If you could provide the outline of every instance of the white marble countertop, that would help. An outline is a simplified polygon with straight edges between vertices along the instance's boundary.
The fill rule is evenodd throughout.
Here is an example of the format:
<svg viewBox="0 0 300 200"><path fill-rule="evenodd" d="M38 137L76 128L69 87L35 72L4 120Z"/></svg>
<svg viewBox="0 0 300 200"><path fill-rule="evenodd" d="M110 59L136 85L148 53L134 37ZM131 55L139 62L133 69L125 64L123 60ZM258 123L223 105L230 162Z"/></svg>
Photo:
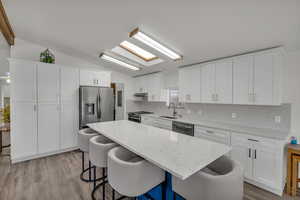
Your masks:
<svg viewBox="0 0 300 200"><path fill-rule="evenodd" d="M286 140L289 135L289 131L270 129L264 128L260 128L245 126L220 122L215 121L203 120L189 119L184 117L175 119L162 118L160 115L152 114L148 114L143 116L146 116L153 117L167 120L183 122L201 126L210 128L214 128L219 129L235 132L244 134L248 134L256 136L263 137L280 140Z"/></svg>
<svg viewBox="0 0 300 200"><path fill-rule="evenodd" d="M158 128L146 125L125 120L121 120L119 121L103 122L88 124L89 127L124 147L142 157L150 162L167 171L173 175L183 180L189 177L203 168L218 158L230 151L230 147L203 139L189 136L171 131Z"/></svg>

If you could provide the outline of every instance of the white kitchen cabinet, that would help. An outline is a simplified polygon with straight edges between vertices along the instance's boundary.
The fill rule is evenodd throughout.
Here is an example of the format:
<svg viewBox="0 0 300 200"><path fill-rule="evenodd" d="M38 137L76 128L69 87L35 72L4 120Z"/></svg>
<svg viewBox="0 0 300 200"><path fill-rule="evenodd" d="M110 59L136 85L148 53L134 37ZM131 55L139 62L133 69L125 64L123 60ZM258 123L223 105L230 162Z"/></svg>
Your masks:
<svg viewBox="0 0 300 200"><path fill-rule="evenodd" d="M236 104L251 104L253 103L252 98L253 100L253 82L254 72L253 68L254 62L254 56L252 55L245 55L247 56L242 56L235 58L234 57L233 66L233 95L233 103Z"/></svg>
<svg viewBox="0 0 300 200"><path fill-rule="evenodd" d="M64 68L58 65L10 59L11 85L11 126L12 124L11 136L12 154L11 158L13 163L40 157L76 148L77 143L76 138L78 123L77 116L78 102L79 71L75 68Z"/></svg>
<svg viewBox="0 0 300 200"><path fill-rule="evenodd" d="M48 153L52 152L57 151L60 149L60 130L59 125L60 127L59 110L58 105L52 104L48 104L47 103L38 106L38 152L39 154Z"/></svg>
<svg viewBox="0 0 300 200"><path fill-rule="evenodd" d="M227 59L229 60L224 60L221 62L217 62L215 67L216 67L215 71L216 75L215 82L216 80L215 87L216 87L215 92L215 100L217 103L228 104L232 104L233 91L232 88L233 84L232 71L232 59Z"/></svg>
<svg viewBox="0 0 300 200"><path fill-rule="evenodd" d="M36 64L32 64L31 62L19 62L12 60L10 60L11 92L11 155L12 159L18 159L24 157L32 156L37 154L37 125L36 84Z"/></svg>
<svg viewBox="0 0 300 200"><path fill-rule="evenodd" d="M28 102L29 103L23 102L12 102L11 107L11 156L12 160L15 160L36 155L38 153L37 132L37 113L36 104ZM13 82L13 75L11 75ZM16 84L15 87L19 87Z"/></svg>
<svg viewBox="0 0 300 200"><path fill-rule="evenodd" d="M154 73L156 74L151 74L146 76L148 80L148 101L151 102L157 102L166 101L166 95L164 92L164 87L163 74L161 73Z"/></svg>
<svg viewBox="0 0 300 200"><path fill-rule="evenodd" d="M78 117L79 116L78 109L78 102L79 96L78 98L79 80L79 70L75 68L67 67L63 67L65 68L61 68L61 86L60 90L61 96L61 115L60 138L60 149L64 149L73 147L77 145L77 137L79 120Z"/></svg>
<svg viewBox="0 0 300 200"><path fill-rule="evenodd" d="M201 87L200 89L201 81L201 69L199 65L196 65L191 67L187 67L179 69L179 98L180 102L195 103L200 103L201 101Z"/></svg>
<svg viewBox="0 0 300 200"><path fill-rule="evenodd" d="M206 64L201 68L201 77L202 83L201 81L202 102L205 103L214 103L231 104L232 102L232 61L233 60L229 59L228 60L224 60L220 61L214 63Z"/></svg>
<svg viewBox="0 0 300 200"><path fill-rule="evenodd" d="M214 103L215 101L215 64L206 64L201 67L201 102L204 103Z"/></svg>
<svg viewBox="0 0 300 200"><path fill-rule="evenodd" d="M172 130L172 122L171 120L159 118L160 117L150 116L145 115L143 116L142 117L141 123L144 124L168 130Z"/></svg>
<svg viewBox="0 0 300 200"><path fill-rule="evenodd" d="M283 61L282 53L278 50L274 50L272 51L260 52L248 55L238 57L234 59L234 81L234 104L273 105L281 105L281 90L282 84L281 75L282 59Z"/></svg>
<svg viewBox="0 0 300 200"><path fill-rule="evenodd" d="M110 87L111 81L111 72L105 71L98 71L84 70L80 70L80 85L85 86L97 86L106 87Z"/></svg>
<svg viewBox="0 0 300 200"><path fill-rule="evenodd" d="M19 62L12 60L10 62L11 86L11 100L14 102L25 102L36 103L36 69L37 65L32 63L33 62Z"/></svg>
<svg viewBox="0 0 300 200"><path fill-rule="evenodd" d="M38 153L45 153L59 150L59 142L60 132L59 128L60 118L60 82L60 67L57 65L51 65L47 64L39 63L37 69L37 77L38 115Z"/></svg>
<svg viewBox="0 0 300 200"><path fill-rule="evenodd" d="M228 145L230 145L230 132L217 129L209 128L196 125L195 124L194 135L196 137L198 137L206 139L217 142Z"/></svg>
<svg viewBox="0 0 300 200"><path fill-rule="evenodd" d="M143 75L145 76L141 76L134 78L135 82L134 81L135 87L135 92L138 93L146 93L148 92L149 82L150 82L149 75Z"/></svg>
<svg viewBox="0 0 300 200"><path fill-rule="evenodd" d="M284 157L285 142L277 140L238 134L236 133L232 133L232 145L231 158L241 163L244 169L245 175L245 181L259 186L278 195L282 195L284 187L285 178Z"/></svg>

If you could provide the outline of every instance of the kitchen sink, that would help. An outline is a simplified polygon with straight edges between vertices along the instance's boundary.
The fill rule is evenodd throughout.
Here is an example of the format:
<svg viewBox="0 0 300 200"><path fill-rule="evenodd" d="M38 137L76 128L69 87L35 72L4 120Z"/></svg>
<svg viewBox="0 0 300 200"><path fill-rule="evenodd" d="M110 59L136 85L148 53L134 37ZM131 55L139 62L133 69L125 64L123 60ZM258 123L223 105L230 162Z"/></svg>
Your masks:
<svg viewBox="0 0 300 200"><path fill-rule="evenodd" d="M159 116L162 118L173 119L177 119L177 117L171 116Z"/></svg>

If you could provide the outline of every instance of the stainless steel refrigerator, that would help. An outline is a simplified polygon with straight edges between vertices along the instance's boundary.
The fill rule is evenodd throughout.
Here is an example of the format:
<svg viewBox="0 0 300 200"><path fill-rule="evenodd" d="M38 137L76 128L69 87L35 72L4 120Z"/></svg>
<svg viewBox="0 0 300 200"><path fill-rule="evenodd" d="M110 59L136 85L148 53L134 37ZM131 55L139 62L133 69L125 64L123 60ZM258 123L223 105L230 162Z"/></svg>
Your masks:
<svg viewBox="0 0 300 200"><path fill-rule="evenodd" d="M114 98L113 89L111 88L98 87L88 86L81 86L79 90L79 124L80 128L85 128L88 123L100 122L109 121L113 121L114 119Z"/></svg>

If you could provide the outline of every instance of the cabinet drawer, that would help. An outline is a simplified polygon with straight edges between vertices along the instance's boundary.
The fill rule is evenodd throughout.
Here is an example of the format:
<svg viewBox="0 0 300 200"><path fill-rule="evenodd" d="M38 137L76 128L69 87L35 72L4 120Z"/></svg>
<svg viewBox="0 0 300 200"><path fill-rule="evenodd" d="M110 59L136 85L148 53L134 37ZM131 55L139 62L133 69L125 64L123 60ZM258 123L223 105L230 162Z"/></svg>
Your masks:
<svg viewBox="0 0 300 200"><path fill-rule="evenodd" d="M154 126L160 128L170 130L172 130L172 121L170 120L159 119L155 119L154 122Z"/></svg>
<svg viewBox="0 0 300 200"><path fill-rule="evenodd" d="M228 145L230 145L230 132L220 130L216 129L202 127L200 126L196 126L195 129L195 133L194 133L196 137L198 137L206 139L217 142Z"/></svg>

